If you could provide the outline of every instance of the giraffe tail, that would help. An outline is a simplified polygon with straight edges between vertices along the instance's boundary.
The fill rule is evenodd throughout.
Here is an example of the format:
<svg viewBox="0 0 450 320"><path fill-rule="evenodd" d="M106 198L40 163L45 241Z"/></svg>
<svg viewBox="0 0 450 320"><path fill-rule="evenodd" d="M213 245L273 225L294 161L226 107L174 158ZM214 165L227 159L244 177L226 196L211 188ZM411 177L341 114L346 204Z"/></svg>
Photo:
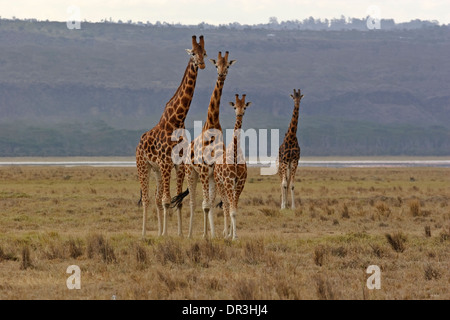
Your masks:
<svg viewBox="0 0 450 320"><path fill-rule="evenodd" d="M171 206L169 207L174 208L180 206L183 200L189 193L189 189L186 189L185 191L173 197L171 201Z"/></svg>
<svg viewBox="0 0 450 320"><path fill-rule="evenodd" d="M142 188L140 191L140 198L137 204L140 208L141 207L143 203L142 202Z"/></svg>
<svg viewBox="0 0 450 320"><path fill-rule="evenodd" d="M223 206L223 201L220 201L216 206L217 208L221 208L222 210Z"/></svg>

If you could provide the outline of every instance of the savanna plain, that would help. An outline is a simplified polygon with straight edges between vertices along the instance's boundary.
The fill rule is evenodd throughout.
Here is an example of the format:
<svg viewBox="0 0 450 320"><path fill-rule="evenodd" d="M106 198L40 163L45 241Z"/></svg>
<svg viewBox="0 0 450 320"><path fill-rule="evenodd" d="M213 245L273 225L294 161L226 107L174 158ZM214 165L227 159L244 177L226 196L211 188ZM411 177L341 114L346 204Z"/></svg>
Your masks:
<svg viewBox="0 0 450 320"><path fill-rule="evenodd" d="M295 181L296 209L280 210L280 188L278 176L260 176L258 168L250 168L246 186L241 196L237 219L238 241L232 241L222 238L223 214L220 208L215 209L216 239L203 239L201 203L200 195L197 201L193 239L177 237L177 220L175 210L169 218L169 237L157 237L156 211L152 201L146 239L141 238L142 210L137 204L139 197L139 184L135 168L91 167L0 167L0 299L168 299L429 299L450 300L450 274L450 170L446 168L328 168L299 167ZM69 275L66 271L72 264L81 268L81 289L69 290L66 284ZM381 273L381 288L371 290L366 286L369 275L365 270L371 265L379 266ZM183 233L187 235L189 208L187 197L183 209ZM151 193L154 193L154 179L151 179Z"/></svg>

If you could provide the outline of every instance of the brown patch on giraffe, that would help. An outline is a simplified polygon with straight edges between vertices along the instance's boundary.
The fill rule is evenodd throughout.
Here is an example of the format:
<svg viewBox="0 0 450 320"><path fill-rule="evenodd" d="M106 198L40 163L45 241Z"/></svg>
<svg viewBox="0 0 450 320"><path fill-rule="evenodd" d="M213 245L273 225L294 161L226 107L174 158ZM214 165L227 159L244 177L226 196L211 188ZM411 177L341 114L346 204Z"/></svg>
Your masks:
<svg viewBox="0 0 450 320"><path fill-rule="evenodd" d="M194 89L194 88L189 86L189 87L186 88L185 91L186 94L191 95Z"/></svg>

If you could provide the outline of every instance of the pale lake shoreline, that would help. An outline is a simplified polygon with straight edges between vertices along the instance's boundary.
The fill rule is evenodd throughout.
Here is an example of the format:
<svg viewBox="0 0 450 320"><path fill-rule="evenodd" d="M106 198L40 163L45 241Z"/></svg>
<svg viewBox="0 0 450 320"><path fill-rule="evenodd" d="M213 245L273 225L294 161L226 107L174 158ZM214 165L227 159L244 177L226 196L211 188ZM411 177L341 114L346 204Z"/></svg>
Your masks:
<svg viewBox="0 0 450 320"><path fill-rule="evenodd" d="M450 156L421 156L416 157L406 156L388 156L366 157L333 157L302 157L299 162L299 167L332 167L336 168L343 167L439 167L450 168ZM11 166L15 167L20 166L79 166L110 167L131 167L135 166L135 157L116 157L112 156L110 157L0 157L0 167L6 167ZM252 161L248 161L248 165L254 167L265 167L269 164L268 160L262 160L259 164Z"/></svg>

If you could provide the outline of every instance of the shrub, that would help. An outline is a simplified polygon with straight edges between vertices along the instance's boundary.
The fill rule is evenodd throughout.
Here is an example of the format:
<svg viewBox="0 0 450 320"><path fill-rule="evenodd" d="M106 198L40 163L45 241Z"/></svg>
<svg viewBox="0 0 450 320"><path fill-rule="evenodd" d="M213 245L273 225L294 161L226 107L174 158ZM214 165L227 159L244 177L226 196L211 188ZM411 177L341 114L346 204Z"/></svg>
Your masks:
<svg viewBox="0 0 450 320"><path fill-rule="evenodd" d="M314 253L314 263L318 266L323 266L325 253L325 249L323 246L319 246L315 248Z"/></svg>
<svg viewBox="0 0 450 320"><path fill-rule="evenodd" d="M20 269L25 270L33 266L31 261L29 248L28 246L24 246L22 249L22 257Z"/></svg>
<svg viewBox="0 0 450 320"><path fill-rule="evenodd" d="M420 202L419 200L414 200L409 202L409 207L411 215L415 217L421 215L421 211Z"/></svg>
<svg viewBox="0 0 450 320"><path fill-rule="evenodd" d="M333 300L335 299L335 295L332 289L332 287L328 279L324 279L324 277L323 276L320 276L316 277L316 289L317 295L320 300Z"/></svg>
<svg viewBox="0 0 450 320"><path fill-rule="evenodd" d="M392 235L388 234L386 234L387 241L396 252L404 252L405 248L406 237L403 233L399 232L396 233Z"/></svg>

